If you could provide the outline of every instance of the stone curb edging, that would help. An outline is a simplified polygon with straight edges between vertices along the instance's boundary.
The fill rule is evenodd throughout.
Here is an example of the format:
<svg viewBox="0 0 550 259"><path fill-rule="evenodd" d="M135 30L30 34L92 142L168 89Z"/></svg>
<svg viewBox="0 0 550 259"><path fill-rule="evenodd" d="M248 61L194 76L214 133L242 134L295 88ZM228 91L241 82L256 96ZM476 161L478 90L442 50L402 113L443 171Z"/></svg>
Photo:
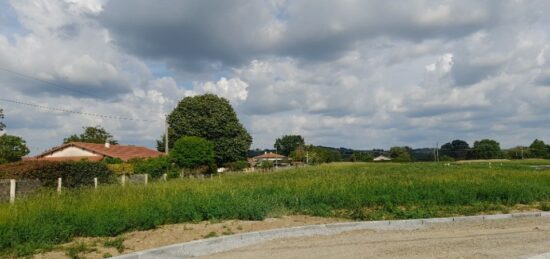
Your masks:
<svg viewBox="0 0 550 259"><path fill-rule="evenodd" d="M528 212L524 213L503 214L472 216L440 218L401 220L352 222L303 226L237 234L188 242L151 249L114 257L120 259L142 259L165 258L188 258L212 254L282 238L305 237L319 235L331 235L349 231L360 230L387 230L412 229L426 226L431 224L459 222L476 222L488 220L493 220L532 217L550 217L550 212ZM550 254L544 254L534 258L550 258Z"/></svg>

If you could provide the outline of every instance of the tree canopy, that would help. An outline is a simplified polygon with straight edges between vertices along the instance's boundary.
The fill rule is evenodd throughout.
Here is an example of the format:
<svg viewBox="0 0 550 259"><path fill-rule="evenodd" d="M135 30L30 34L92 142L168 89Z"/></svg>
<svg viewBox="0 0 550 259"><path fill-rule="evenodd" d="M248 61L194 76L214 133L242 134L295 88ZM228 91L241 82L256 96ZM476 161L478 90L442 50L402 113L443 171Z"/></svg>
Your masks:
<svg viewBox="0 0 550 259"><path fill-rule="evenodd" d="M409 147L399 147L395 146L397 147L392 147L389 152L391 157L393 161L398 162L408 162L412 161L411 154L412 149Z"/></svg>
<svg viewBox="0 0 550 259"><path fill-rule="evenodd" d="M168 116L169 132L169 148L174 147L174 143L183 136L195 136L203 138L210 141L214 144L215 158L217 164L222 165L226 163L245 159L248 151L252 142L252 138L247 131L239 121L235 112L229 102L225 99L212 94L206 94L197 96L184 98ZM158 141L160 144L164 141Z"/></svg>
<svg viewBox="0 0 550 259"><path fill-rule="evenodd" d="M549 153L548 146L541 140L535 139L531 145L529 147L531 156L535 158L544 158L548 157Z"/></svg>
<svg viewBox="0 0 550 259"><path fill-rule="evenodd" d="M306 147L306 149L308 153L309 158L309 162L312 164L329 163L334 162L338 162L342 160L341 154L336 149L326 148L328 147L314 146L311 145Z"/></svg>
<svg viewBox="0 0 550 259"><path fill-rule="evenodd" d="M63 143L75 142L96 143L104 143L108 142L113 145L118 144L118 141L113 138L114 137L101 126L96 126L94 127L83 127L84 131L82 134L78 135L75 134L63 140Z"/></svg>
<svg viewBox="0 0 550 259"><path fill-rule="evenodd" d="M0 110L0 131L1 131L5 128L5 124L1 121L4 119L3 109L1 107Z"/></svg>
<svg viewBox="0 0 550 259"><path fill-rule="evenodd" d="M283 155L288 156L299 147L301 146L305 146L305 142L303 137L299 135L284 135L283 137L279 138L277 138L274 147L279 153Z"/></svg>
<svg viewBox="0 0 550 259"><path fill-rule="evenodd" d="M30 152L26 145L26 142L21 137L4 134L0 136L0 163L11 162L15 162L21 160L22 157L26 155Z"/></svg>
<svg viewBox="0 0 550 259"><path fill-rule="evenodd" d="M185 136L176 141L174 145L173 149L170 150L170 156L173 160L177 166L184 168L189 168L193 169L201 166L213 164L215 159L214 150L214 145L209 141L203 138L192 136Z"/></svg>
<svg viewBox="0 0 550 259"><path fill-rule="evenodd" d="M447 156L452 158L456 160L466 160L470 151L470 147L468 143L466 141L462 140L454 140L441 146L440 152L442 157Z"/></svg>
<svg viewBox="0 0 550 259"><path fill-rule="evenodd" d="M501 158L503 154L501 150L500 145L497 141L489 139L482 139L484 140L476 141L474 143L473 150L473 154L476 159L490 159Z"/></svg>

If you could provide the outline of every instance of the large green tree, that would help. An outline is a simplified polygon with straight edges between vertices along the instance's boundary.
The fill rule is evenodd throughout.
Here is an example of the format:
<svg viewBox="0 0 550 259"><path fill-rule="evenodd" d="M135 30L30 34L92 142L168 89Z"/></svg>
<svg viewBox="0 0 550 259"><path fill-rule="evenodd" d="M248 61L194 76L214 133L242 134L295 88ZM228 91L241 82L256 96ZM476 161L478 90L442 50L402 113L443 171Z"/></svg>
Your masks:
<svg viewBox="0 0 550 259"><path fill-rule="evenodd" d="M4 118L3 110L1 107L0 109L0 131L2 131L5 127L5 123L4 125L2 121Z"/></svg>
<svg viewBox="0 0 550 259"><path fill-rule="evenodd" d="M476 141L474 142L473 151L473 156L477 159L493 159L500 158L504 155L503 154L501 150L500 145L497 141L489 139L482 139L484 140Z"/></svg>
<svg viewBox="0 0 550 259"><path fill-rule="evenodd" d="M546 144L541 140L535 139L531 145L529 147L531 156L535 158L546 158L548 155L548 148Z"/></svg>
<svg viewBox="0 0 550 259"><path fill-rule="evenodd" d="M395 146L397 147L391 147L389 151L389 154L393 161L400 162L410 162L412 161L411 154L412 149L409 147L401 147Z"/></svg>
<svg viewBox="0 0 550 259"><path fill-rule="evenodd" d="M96 126L94 127L83 127L84 131L82 134L78 135L75 134L63 140L63 143L76 142L95 143L99 143L99 144L108 142L113 145L118 144L118 141L114 139L114 137L101 126Z"/></svg>
<svg viewBox="0 0 550 259"><path fill-rule="evenodd" d="M26 143L21 137L4 134L0 136L0 163L7 162L15 162L21 160L21 158L29 153L29 149L27 148Z"/></svg>
<svg viewBox="0 0 550 259"><path fill-rule="evenodd" d="M223 165L227 163L245 159L248 151L252 142L251 136L239 121L235 112L229 102L225 99L212 94L206 94L197 96L184 98L168 116L169 132L169 148L173 147L175 142L183 136L194 136L201 137L214 143L214 148L217 165Z"/></svg>
<svg viewBox="0 0 550 259"><path fill-rule="evenodd" d="M452 140L454 141L442 145L440 150L441 156L446 156L451 157L456 160L463 160L467 159L470 148L469 144L466 141L462 140Z"/></svg>
<svg viewBox="0 0 550 259"><path fill-rule="evenodd" d="M299 147L301 146L305 146L305 141L303 137L299 135L284 135L283 137L279 138L277 138L274 147L277 151L278 152L283 155L288 156Z"/></svg>

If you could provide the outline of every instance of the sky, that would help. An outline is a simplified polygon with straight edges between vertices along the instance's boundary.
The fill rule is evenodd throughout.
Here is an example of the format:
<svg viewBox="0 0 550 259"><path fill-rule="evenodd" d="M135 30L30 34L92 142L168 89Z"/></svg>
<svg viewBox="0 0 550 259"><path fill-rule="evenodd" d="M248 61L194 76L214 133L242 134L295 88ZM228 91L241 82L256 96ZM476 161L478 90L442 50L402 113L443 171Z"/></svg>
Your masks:
<svg viewBox="0 0 550 259"><path fill-rule="evenodd" d="M431 1L427 0L392 1L380 0L222 0L115 0L0 0L0 98L52 108L46 109L0 100L5 115L6 133L23 137L34 154L59 144L69 135L82 132L82 127L102 125L121 143L155 147L155 141L164 131L164 117L185 97L211 92L228 99L235 109L241 122L254 138L252 148L271 148L277 137L287 134L301 134L309 144L360 149L387 148L393 146L432 147L454 139L475 140L490 138L499 141L502 147L528 145L536 138L550 142L550 18L550 1L494 0ZM111 118L68 113L60 110L115 116Z"/></svg>

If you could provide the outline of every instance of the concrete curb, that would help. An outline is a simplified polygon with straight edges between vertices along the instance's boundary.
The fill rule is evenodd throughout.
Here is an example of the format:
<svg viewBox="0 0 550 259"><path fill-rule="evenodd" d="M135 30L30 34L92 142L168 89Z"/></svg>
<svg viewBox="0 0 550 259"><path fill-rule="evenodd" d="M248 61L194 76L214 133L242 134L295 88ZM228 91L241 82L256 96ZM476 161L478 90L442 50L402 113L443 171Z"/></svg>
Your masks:
<svg viewBox="0 0 550 259"><path fill-rule="evenodd" d="M244 233L194 241L157 248L146 250L114 257L120 259L141 259L164 258L188 258L207 255L226 251L281 238L304 237L319 235L330 235L357 230L386 230L415 229L424 227L431 224L459 222L477 222L489 220L495 220L515 218L536 217L550 217L550 212L529 212L527 213L501 214L457 217L403 220L377 221L351 222L329 224L313 225L281 229L268 230L264 231ZM550 254L545 254L535 258L549 258Z"/></svg>
<svg viewBox="0 0 550 259"><path fill-rule="evenodd" d="M526 258L529 259L550 259L550 253L546 253L544 254L538 255Z"/></svg>

